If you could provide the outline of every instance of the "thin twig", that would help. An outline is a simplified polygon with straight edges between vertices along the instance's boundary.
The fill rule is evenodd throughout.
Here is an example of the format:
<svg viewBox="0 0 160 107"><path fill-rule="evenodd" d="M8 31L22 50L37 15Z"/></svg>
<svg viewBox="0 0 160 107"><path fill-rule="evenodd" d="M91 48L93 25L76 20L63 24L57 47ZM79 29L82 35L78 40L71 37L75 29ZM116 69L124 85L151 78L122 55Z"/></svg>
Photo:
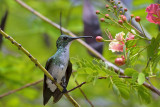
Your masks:
<svg viewBox="0 0 160 107"><path fill-rule="evenodd" d="M80 92L82 93L86 100L91 106L91 107L95 107L94 106L92 103L87 97L83 90L79 87ZM79 84L77 80L75 78L75 83L76 83L78 87L79 85ZM73 73L72 72L73 79L75 77ZM85 81L85 83L86 83L86 82Z"/></svg>
<svg viewBox="0 0 160 107"><path fill-rule="evenodd" d="M133 78L129 76L119 75L119 78ZM109 77L113 77L111 76L107 76L105 77L98 77L98 79L107 79Z"/></svg>
<svg viewBox="0 0 160 107"><path fill-rule="evenodd" d="M61 92L63 91L63 87L58 83L57 83L51 75L49 72L48 74L48 72L37 60L37 59L32 56L22 45L17 42L10 36L0 29L0 33L6 38L10 41L11 41L11 43L18 47L18 49L25 53L31 60L31 61L35 63L35 65L39 67L49 79L53 81L53 82ZM79 107L79 105L68 93L64 93L64 94L68 99L75 107Z"/></svg>
<svg viewBox="0 0 160 107"><path fill-rule="evenodd" d="M120 68L108 61L99 53L94 49L86 43L83 41L79 39L77 41L79 42L89 50L89 51L102 60L109 66L107 67L110 67L114 69L116 73L119 73L119 71L121 75L124 75L124 70ZM36 15L40 18L54 27L58 29L60 29L60 26L57 24L53 22L46 17L41 14L30 7L26 4L20 0L16 0L17 4L18 3L25 8ZM154 87L150 86L148 83L144 83L143 85L152 91L158 94L159 95L160 95L160 91ZM62 28L62 31L67 34L73 37L75 37L77 36L70 31L66 29Z"/></svg>
<svg viewBox="0 0 160 107"><path fill-rule="evenodd" d="M139 24L142 30L144 36L147 38L145 34L144 30L141 24L141 22L139 22Z"/></svg>
<svg viewBox="0 0 160 107"><path fill-rule="evenodd" d="M150 77L145 78L148 80L149 84L153 87L153 85L150 80Z"/></svg>
<svg viewBox="0 0 160 107"><path fill-rule="evenodd" d="M70 92L76 89L81 87L82 85L86 84L86 82L82 82L81 84L73 88L66 92Z"/></svg>
<svg viewBox="0 0 160 107"><path fill-rule="evenodd" d="M22 90L26 88L37 84L43 81L43 79L36 81L32 83L29 83L17 89L12 90L1 95L0 94L0 99L4 97L14 93L18 91Z"/></svg>

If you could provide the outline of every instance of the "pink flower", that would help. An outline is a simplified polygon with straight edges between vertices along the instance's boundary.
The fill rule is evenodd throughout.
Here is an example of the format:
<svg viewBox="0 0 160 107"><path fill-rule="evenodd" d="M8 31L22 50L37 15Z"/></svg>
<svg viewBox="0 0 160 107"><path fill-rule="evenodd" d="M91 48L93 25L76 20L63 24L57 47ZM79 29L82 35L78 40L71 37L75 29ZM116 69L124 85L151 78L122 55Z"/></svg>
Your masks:
<svg viewBox="0 0 160 107"><path fill-rule="evenodd" d="M124 38L125 33L123 32L119 32L121 33L116 34L115 39L112 40L109 45L109 50L111 50L113 52L123 52L123 46L124 46L126 42ZM133 35L137 33L133 30L132 31L131 29L132 33L129 32L127 35L126 41L127 40L133 40L135 36L136 35Z"/></svg>
<svg viewBox="0 0 160 107"><path fill-rule="evenodd" d="M124 44L123 42L121 43L117 41L114 41L110 42L109 46L109 50L111 50L113 52L117 51L118 52L123 52L123 48Z"/></svg>
<svg viewBox="0 0 160 107"><path fill-rule="evenodd" d="M124 37L122 37L126 34L123 32L119 32L121 33L116 34L115 39L111 42L110 42L109 46L109 50L111 50L113 52L117 51L118 52L123 52L124 41L123 43L124 39Z"/></svg>
<svg viewBox="0 0 160 107"><path fill-rule="evenodd" d="M134 39L134 35L133 34L129 32L128 37L127 36L126 40L133 40Z"/></svg>
<svg viewBox="0 0 160 107"><path fill-rule="evenodd" d="M134 33L130 33L130 32L126 35L129 36L125 39L127 40L133 40L135 36L136 35L133 35L137 33L132 29L131 31Z"/></svg>
<svg viewBox="0 0 160 107"><path fill-rule="evenodd" d="M121 33L116 34L115 39L118 41L123 41L124 39L124 37L122 37L126 34L123 32L119 32Z"/></svg>
<svg viewBox="0 0 160 107"><path fill-rule="evenodd" d="M158 4L152 4L146 8L146 12L148 13L147 17L146 17L148 21L152 23L159 24L160 26L160 8Z"/></svg>

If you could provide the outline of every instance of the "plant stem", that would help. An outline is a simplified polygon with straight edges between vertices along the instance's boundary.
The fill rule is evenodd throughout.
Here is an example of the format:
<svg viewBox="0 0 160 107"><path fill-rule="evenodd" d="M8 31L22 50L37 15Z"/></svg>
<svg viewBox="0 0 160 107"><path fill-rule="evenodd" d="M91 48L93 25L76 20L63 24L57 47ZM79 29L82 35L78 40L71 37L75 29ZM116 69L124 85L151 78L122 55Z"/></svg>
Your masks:
<svg viewBox="0 0 160 107"><path fill-rule="evenodd" d="M139 24L142 30L144 36L147 38L144 31L142 26L140 22L139 23Z"/></svg>
<svg viewBox="0 0 160 107"><path fill-rule="evenodd" d="M28 87L31 86L35 85L43 81L43 79L36 81L32 83L29 83L25 85L20 88L12 90L8 92L1 95L0 94L0 99L4 97L14 93Z"/></svg>

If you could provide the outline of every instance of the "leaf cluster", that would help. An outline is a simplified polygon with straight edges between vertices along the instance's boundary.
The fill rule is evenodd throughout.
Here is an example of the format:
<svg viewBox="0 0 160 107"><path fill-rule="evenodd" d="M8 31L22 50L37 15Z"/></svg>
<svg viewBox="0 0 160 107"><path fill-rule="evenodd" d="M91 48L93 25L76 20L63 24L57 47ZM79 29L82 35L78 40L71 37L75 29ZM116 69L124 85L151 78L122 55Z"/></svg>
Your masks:
<svg viewBox="0 0 160 107"><path fill-rule="evenodd" d="M110 86L112 86L113 91L116 95L125 99L129 99L131 95L138 95L140 99L146 103L150 103L151 99L150 93L147 88L146 88L142 85L145 81L145 75L142 73L140 73L135 70L131 68L129 68L125 69L125 72L124 72L126 76L131 77L129 78L120 78L120 75L116 73L115 72L113 69L109 68L108 67L102 60L92 59L94 60L89 60L76 58L72 58L73 66L74 66L74 70L77 70L77 73L76 73L78 76L83 75L85 75L85 81L95 84L96 80L102 78L108 79L109 81ZM101 86L100 88L102 88Z"/></svg>

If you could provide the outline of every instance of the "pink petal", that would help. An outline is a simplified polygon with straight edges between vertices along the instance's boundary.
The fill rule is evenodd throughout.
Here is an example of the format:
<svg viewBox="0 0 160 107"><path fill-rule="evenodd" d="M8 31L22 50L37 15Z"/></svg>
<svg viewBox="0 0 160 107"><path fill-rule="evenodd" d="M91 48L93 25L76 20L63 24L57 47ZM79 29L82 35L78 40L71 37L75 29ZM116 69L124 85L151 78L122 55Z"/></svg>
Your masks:
<svg viewBox="0 0 160 107"><path fill-rule="evenodd" d="M123 48L124 44L120 44L119 42L112 41L114 42L110 42L109 46L109 50L111 50L113 52L117 51L118 52L123 52Z"/></svg>
<svg viewBox="0 0 160 107"><path fill-rule="evenodd" d="M146 12L148 12L148 14L146 18L148 18L146 19L152 23L159 24L160 24L160 9L158 4L152 4L146 8Z"/></svg>
<svg viewBox="0 0 160 107"><path fill-rule="evenodd" d="M124 39L124 37L122 37L126 34L123 32L119 32L121 33L116 34L115 39L118 41L123 41Z"/></svg>
<svg viewBox="0 0 160 107"><path fill-rule="evenodd" d="M146 17L148 21L151 21L149 22L154 23L153 19L151 18L154 16L150 13L148 13L147 17Z"/></svg>
<svg viewBox="0 0 160 107"><path fill-rule="evenodd" d="M158 17L160 18L160 8L156 10L158 11L156 12Z"/></svg>
<svg viewBox="0 0 160 107"><path fill-rule="evenodd" d="M127 36L129 36L125 39L128 40L133 40L135 36L135 35L129 32Z"/></svg>
<svg viewBox="0 0 160 107"><path fill-rule="evenodd" d="M157 4L152 4L146 8L146 12L149 13L153 13L151 14L156 13L156 11L159 7L159 5Z"/></svg>

